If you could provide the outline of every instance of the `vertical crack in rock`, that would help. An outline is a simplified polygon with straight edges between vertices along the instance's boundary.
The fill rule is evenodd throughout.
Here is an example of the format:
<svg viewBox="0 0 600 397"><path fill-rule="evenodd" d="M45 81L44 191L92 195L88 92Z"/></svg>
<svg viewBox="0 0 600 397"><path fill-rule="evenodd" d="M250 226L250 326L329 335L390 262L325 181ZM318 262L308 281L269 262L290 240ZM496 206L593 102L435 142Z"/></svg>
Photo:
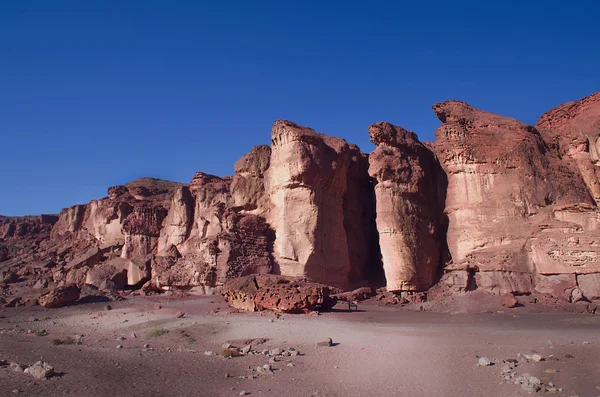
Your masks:
<svg viewBox="0 0 600 397"><path fill-rule="evenodd" d="M377 219L377 226L387 286L388 291L423 291L429 289L437 280L441 260L444 256L442 251L445 228L443 224L446 184L446 176L433 152L419 141L416 134L386 122L382 122L369 126L370 139L377 147L369 157L369 172L377 183L375 187Z"/></svg>

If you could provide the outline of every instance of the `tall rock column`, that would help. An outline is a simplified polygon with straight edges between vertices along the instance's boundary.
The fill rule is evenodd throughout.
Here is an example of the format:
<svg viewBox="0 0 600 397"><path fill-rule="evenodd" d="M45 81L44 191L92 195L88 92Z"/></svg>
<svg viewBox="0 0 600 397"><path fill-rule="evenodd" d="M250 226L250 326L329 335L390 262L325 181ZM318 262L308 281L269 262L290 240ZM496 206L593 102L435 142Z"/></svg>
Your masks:
<svg viewBox="0 0 600 397"><path fill-rule="evenodd" d="M344 288L348 286L350 267L350 260L344 223L343 207L347 184L348 165L350 160L348 144L342 139L329 137L287 121L278 120L273 124L270 164L267 174L267 190L272 203L272 209L267 218L276 233L274 245L274 257L279 266L279 270L282 275L295 276L305 276L314 281Z"/></svg>
<svg viewBox="0 0 600 397"><path fill-rule="evenodd" d="M420 291L428 289L435 283L439 270L444 235L442 219L445 199L446 177L434 154L418 140L416 134L388 123L380 123L369 126L370 139L377 147L369 156L369 173L377 182L375 188L377 216L376 220L387 286L388 291Z"/></svg>

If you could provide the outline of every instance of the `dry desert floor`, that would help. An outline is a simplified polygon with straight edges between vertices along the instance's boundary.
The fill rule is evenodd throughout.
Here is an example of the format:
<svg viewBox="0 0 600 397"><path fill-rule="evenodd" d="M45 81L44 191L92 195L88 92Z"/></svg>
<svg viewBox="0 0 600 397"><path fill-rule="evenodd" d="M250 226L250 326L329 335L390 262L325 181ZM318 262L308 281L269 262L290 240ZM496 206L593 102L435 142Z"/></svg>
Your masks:
<svg viewBox="0 0 600 397"><path fill-rule="evenodd" d="M230 310L220 296L173 298L162 297L134 297L122 302L103 303L89 303L58 309L35 307L7 309L0 313L0 360L30 365L41 359L54 366L57 376L41 381L6 365L0 366L0 396L140 396L289 396L448 396L526 396L532 393L512 379L523 375L537 377L547 390L554 386L556 392L537 393L560 396L600 396L600 316L558 313L530 313L519 308L482 314L451 314L411 311L392 306L379 306L369 303L359 305L359 311L347 312L341 303L333 313L277 316L273 313L238 313ZM229 358L209 353L220 353L225 342L241 347L250 343L255 354ZM518 360L511 379L506 379L506 360ZM277 356L275 348L287 352L291 347L300 353L295 356ZM316 343L333 338L333 347L319 347ZM481 357L489 358L494 365L478 366ZM542 357L542 362L524 358L535 353ZM265 365L271 366L271 374L256 369Z"/></svg>

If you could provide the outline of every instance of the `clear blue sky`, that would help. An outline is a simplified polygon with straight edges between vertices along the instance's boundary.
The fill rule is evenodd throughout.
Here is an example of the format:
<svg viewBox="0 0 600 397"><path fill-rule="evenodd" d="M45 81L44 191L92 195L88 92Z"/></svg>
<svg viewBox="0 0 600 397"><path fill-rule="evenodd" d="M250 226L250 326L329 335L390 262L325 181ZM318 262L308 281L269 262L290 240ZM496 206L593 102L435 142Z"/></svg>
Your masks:
<svg viewBox="0 0 600 397"><path fill-rule="evenodd" d="M197 1L23 0L0 2L0 214L15 215L58 212L61 208L104 196L107 188L145 175L188 183L196 170L225 176L232 173L234 161L255 145L269 143L270 127L275 118L288 119L330 135L340 136L370 152L367 129L370 123L386 120L417 132L422 140L431 140L439 123L429 106L447 99L462 99L478 107L534 124L540 114L558 104L600 91L600 6L597 1L332 1Z"/></svg>

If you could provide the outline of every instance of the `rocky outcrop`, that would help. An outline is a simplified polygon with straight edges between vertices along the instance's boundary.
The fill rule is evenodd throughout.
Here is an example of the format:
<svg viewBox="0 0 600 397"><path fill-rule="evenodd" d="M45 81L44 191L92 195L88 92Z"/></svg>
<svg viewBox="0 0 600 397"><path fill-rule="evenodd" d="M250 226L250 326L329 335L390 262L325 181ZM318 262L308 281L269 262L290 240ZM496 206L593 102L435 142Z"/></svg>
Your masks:
<svg viewBox="0 0 600 397"><path fill-rule="evenodd" d="M446 176L434 154L424 145L420 143L415 133L387 123L378 123L369 127L369 134L376 148L369 158L370 163L369 172L376 182L375 191L376 198L377 226L387 286L388 291L423 291L432 287L437 280L445 246L445 223L443 219L446 188Z"/></svg>
<svg viewBox="0 0 600 397"><path fill-rule="evenodd" d="M266 173L270 166L271 152L271 147L264 145L253 147L250 152L238 160L234 166L235 175L232 179L231 186L231 197L229 205L235 212L249 212L264 216L269 210L270 205L269 198L266 194L265 181Z"/></svg>
<svg viewBox="0 0 600 397"><path fill-rule="evenodd" d="M31 299L18 291L36 290L36 296L56 287L93 285L103 289L180 289L215 294L229 280L249 277L239 282L254 290L251 299L231 298L242 306L297 312L320 305L321 284L344 289L387 285L387 296L422 296L443 275L436 288L457 292L481 290L497 294L543 294L569 301L600 299L600 211L598 207L600 154L600 92L582 100L559 106L543 115L535 127L480 110L460 101L442 102L433 107L442 124L437 130L435 143L421 143L414 133L388 123L377 123L368 128L375 150L369 156L342 139L330 137L288 121L277 120L272 127L271 146L257 146L235 163L233 177L220 177L198 172L188 185L148 178L109 188L107 197L64 209L58 216L0 217L0 268L2 279L1 298L9 303ZM261 284L265 274L281 275L286 280ZM307 279L308 284L300 284L288 277Z"/></svg>
<svg viewBox="0 0 600 397"><path fill-rule="evenodd" d="M318 310L323 311L330 310L336 303L335 298L331 297L329 287L321 284L309 282L305 280L269 275L259 275L230 279L224 286L222 294L227 302L234 308L251 312L267 310L284 313L307 313Z"/></svg>
<svg viewBox="0 0 600 397"><path fill-rule="evenodd" d="M350 156L349 146L344 140L317 134L314 130L285 121L278 121L273 125L270 166L268 173L268 192L273 208L268 220L275 231L274 255L282 275L308 278L325 284L345 287L349 284L350 262L347 237L344 227L343 202L347 187L347 179Z"/></svg>
<svg viewBox="0 0 600 397"><path fill-rule="evenodd" d="M56 308L66 306L75 303L79 299L80 295L80 288L71 284L66 286L56 288L49 292L43 295L38 298L38 302L41 306L49 308Z"/></svg>
<svg viewBox="0 0 600 397"><path fill-rule="evenodd" d="M447 273L444 281L462 290L479 289L499 294L508 293L523 294L538 290L552 291L562 296L568 296L576 286L568 287L555 275L598 272L598 248L593 246L597 235L597 209L581 176L570 167L549 147L537 129L512 119L484 112L459 101L449 101L434 106L434 110L444 124L436 131L436 143L432 145L440 159L449 179L446 207L449 223L447 239L453 263L445 269Z"/></svg>
<svg viewBox="0 0 600 397"><path fill-rule="evenodd" d="M596 204L600 204L600 91L580 100L563 104L543 114L537 123L536 126L553 152L563 160L564 164L577 171L585 182Z"/></svg>

